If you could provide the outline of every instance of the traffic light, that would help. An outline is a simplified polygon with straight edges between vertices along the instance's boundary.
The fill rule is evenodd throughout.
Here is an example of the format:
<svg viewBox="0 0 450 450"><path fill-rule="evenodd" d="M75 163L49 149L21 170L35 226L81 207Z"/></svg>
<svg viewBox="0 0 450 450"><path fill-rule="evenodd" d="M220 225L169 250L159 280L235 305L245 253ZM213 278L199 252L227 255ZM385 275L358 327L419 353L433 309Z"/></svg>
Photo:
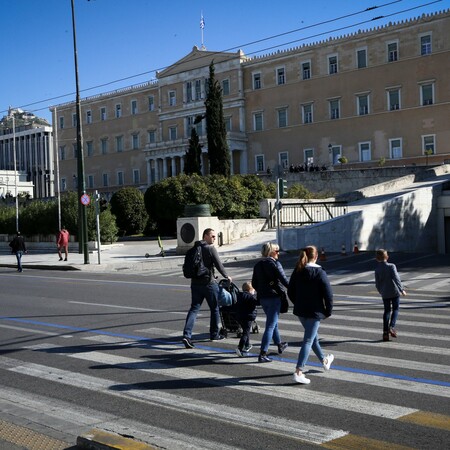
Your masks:
<svg viewBox="0 0 450 450"><path fill-rule="evenodd" d="M278 180L279 197L282 198L286 198L288 194L288 191L287 180L280 178Z"/></svg>

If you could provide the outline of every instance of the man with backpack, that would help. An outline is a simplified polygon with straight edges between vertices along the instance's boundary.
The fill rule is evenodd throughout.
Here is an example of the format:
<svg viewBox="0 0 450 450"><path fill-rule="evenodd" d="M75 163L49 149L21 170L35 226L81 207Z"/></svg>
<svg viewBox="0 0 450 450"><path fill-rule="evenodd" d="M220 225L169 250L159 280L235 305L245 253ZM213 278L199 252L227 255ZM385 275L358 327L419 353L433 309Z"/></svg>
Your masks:
<svg viewBox="0 0 450 450"><path fill-rule="evenodd" d="M213 244L216 238L215 230L208 228L203 231L202 240L196 242L190 254L186 256L185 265L190 267L183 267L184 276L191 278L191 306L186 319L182 340L186 348L190 349L195 347L191 339L196 317L205 298L211 311L210 326L210 339L213 341L224 339L224 336L220 334L220 319L218 303L219 287L214 271L216 268L224 278L231 280L226 271ZM195 256L195 250L199 245L201 248L201 252L199 252L201 261Z"/></svg>

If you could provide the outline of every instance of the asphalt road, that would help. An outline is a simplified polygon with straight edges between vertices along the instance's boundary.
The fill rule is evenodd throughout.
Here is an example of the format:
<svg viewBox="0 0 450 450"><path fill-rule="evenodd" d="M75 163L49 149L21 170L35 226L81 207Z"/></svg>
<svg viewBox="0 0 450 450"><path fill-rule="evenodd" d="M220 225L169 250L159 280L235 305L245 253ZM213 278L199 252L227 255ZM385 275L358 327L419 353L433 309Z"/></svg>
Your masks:
<svg viewBox="0 0 450 450"><path fill-rule="evenodd" d="M249 358L238 358L234 352L238 341L233 335L223 342L209 342L209 312L204 307L194 329L195 349L187 351L179 341L190 301L189 284L177 271L163 270L145 274L107 274L71 272L27 271L19 275L12 269L0 268L0 291L0 420L26 427L57 440L73 444L77 436L95 427L133 436L151 444L171 449L208 448L236 449L387 448L445 449L450 441L450 268L448 257L394 253L390 260L397 264L408 294L401 302L397 340L382 343L382 305L373 283L374 255L362 253L345 257L337 255L322 263L329 275L335 296L335 312L320 328L321 346L336 357L331 372L324 373L315 356L311 356L308 375L312 383L308 386L294 385L291 379L302 338L301 326L291 312L282 315L279 326L282 338L290 343L288 350L269 364L258 364L256 356L261 335L251 335L255 351ZM226 267L237 285L250 278L254 261L238 261ZM282 255L281 260L289 276L295 263L295 255ZM265 318L260 311L258 322L263 327Z"/></svg>

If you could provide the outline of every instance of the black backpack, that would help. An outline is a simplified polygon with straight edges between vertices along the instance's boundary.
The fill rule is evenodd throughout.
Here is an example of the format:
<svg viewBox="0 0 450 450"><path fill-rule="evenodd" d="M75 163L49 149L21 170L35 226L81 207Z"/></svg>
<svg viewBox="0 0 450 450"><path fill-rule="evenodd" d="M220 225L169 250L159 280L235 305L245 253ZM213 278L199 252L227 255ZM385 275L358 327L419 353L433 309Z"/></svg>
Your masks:
<svg viewBox="0 0 450 450"><path fill-rule="evenodd" d="M196 278L201 278L210 273L209 269L204 265L203 258L202 244L200 242L196 242L192 248L188 250L185 256L183 267L183 274L187 279Z"/></svg>

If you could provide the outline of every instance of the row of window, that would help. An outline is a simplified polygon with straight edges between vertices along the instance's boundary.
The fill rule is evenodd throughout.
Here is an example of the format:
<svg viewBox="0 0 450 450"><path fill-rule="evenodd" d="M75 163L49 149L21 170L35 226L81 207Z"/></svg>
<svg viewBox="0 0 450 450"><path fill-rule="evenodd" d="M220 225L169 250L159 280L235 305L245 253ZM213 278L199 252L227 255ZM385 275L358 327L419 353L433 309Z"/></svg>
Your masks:
<svg viewBox="0 0 450 450"><path fill-rule="evenodd" d="M396 62L399 58L399 42L396 40L386 42L386 62ZM356 49L355 60L355 68L360 69L368 67L368 58L367 47L363 47ZM432 53L432 37L431 33L419 35L420 47L420 54L424 56ZM327 56L327 66L328 74L332 75L339 72L339 56L336 52ZM312 60L308 60L300 62L300 78L304 80L312 79ZM277 85L283 85L287 83L286 68L283 66L275 68L275 81ZM252 75L252 83L254 91L263 87L262 82L262 76L261 72L254 72Z"/></svg>
<svg viewBox="0 0 450 450"><path fill-rule="evenodd" d="M398 87L391 87L386 90L387 102L387 110L390 111L401 109L401 89ZM434 82L427 82L420 85L420 105L423 106L434 104ZM370 93L360 93L355 95L356 99L356 115L362 116L371 113L370 102ZM328 118L332 120L341 118L341 98L328 99ZM314 102L309 102L301 105L301 116L303 124L313 123L314 119ZM282 107L276 109L277 117L277 123L279 128L288 127L288 107ZM262 131L264 128L264 117L262 111L253 112L253 131Z"/></svg>
<svg viewBox="0 0 450 450"><path fill-rule="evenodd" d="M389 159L398 159L403 157L403 138L393 138L389 140ZM369 141L358 143L359 155L359 162L365 162L372 161L372 143ZM435 135L422 135L422 153L425 155L432 155L436 153L435 139ZM339 159L344 153L341 145L329 145L329 161L334 165L339 164ZM317 164L315 163L323 164L325 161L315 161L314 148L305 148L303 151L303 163L307 165ZM265 158L264 154L255 155L255 168L257 172L263 172L266 170L265 163ZM279 152L278 157L278 162L283 168L287 169L290 165L288 152Z"/></svg>
<svg viewBox="0 0 450 450"><path fill-rule="evenodd" d="M95 184L94 175L87 174L86 179L86 185L87 189L93 189L101 187L108 187L112 185L111 182L110 175L107 171L102 174L101 186ZM126 184L125 171L120 170L116 172L115 186L122 186ZM132 184L139 185L141 181L140 169L133 169L132 174ZM68 191L68 182L66 178L61 178L60 183L60 187L61 191ZM72 189L74 190L78 189L78 180L76 175L73 175L72 181L73 183Z"/></svg>

